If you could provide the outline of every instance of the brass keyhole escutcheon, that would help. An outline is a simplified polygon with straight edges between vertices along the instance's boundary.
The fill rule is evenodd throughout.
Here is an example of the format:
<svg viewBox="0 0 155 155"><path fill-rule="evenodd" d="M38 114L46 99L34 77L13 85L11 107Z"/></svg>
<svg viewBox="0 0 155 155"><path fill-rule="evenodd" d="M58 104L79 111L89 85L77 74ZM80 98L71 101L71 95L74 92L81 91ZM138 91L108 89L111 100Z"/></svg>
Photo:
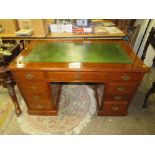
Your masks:
<svg viewBox="0 0 155 155"><path fill-rule="evenodd" d="M127 75L125 75L120 78L126 81L130 79L131 78Z"/></svg>
<svg viewBox="0 0 155 155"><path fill-rule="evenodd" d="M121 91L125 91L126 89L127 88L123 86L120 86L116 88L118 89L116 90Z"/></svg>
<svg viewBox="0 0 155 155"><path fill-rule="evenodd" d="M80 80L81 78L81 77L80 73L76 73L76 75L74 77L75 80Z"/></svg>
<svg viewBox="0 0 155 155"><path fill-rule="evenodd" d="M114 96L113 98L116 100L121 100L123 98L120 96Z"/></svg>
<svg viewBox="0 0 155 155"><path fill-rule="evenodd" d="M37 90L37 86L31 86L30 88L34 90Z"/></svg>
<svg viewBox="0 0 155 155"><path fill-rule="evenodd" d="M29 72L26 76L26 79L32 79L34 76L30 73Z"/></svg>
<svg viewBox="0 0 155 155"><path fill-rule="evenodd" d="M119 108L118 106L114 106L113 108L112 106L112 110L116 111L120 109Z"/></svg>
<svg viewBox="0 0 155 155"><path fill-rule="evenodd" d="M43 106L38 104L37 106L36 104L37 109L42 109L43 107Z"/></svg>

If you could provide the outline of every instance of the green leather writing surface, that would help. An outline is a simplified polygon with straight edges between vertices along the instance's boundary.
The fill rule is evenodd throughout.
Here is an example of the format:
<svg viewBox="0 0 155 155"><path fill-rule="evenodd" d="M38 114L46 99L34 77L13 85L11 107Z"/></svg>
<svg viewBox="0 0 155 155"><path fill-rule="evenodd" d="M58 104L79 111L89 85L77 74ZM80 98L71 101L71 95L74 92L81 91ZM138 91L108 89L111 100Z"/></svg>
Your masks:
<svg viewBox="0 0 155 155"><path fill-rule="evenodd" d="M36 45L25 58L22 59L22 62L79 62L98 63L131 63L131 61L127 55L123 50L124 50L119 44L113 43L87 43L42 43Z"/></svg>

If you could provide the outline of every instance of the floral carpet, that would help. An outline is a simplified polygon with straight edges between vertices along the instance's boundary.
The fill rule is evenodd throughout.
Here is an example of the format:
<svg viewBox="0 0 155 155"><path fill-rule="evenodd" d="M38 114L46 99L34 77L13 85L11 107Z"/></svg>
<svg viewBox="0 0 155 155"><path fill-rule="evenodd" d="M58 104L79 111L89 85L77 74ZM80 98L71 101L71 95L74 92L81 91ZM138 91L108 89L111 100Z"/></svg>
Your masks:
<svg viewBox="0 0 155 155"><path fill-rule="evenodd" d="M80 132L87 124L91 119L91 116L95 114L96 110L96 103L93 90L87 85L83 85L65 84L67 85L63 85L61 95L59 111L57 116L35 116L30 115L27 113L27 109L23 100L21 96L18 95L19 101L22 105L21 104L22 110L23 112L21 116L16 118L19 126L24 133L27 134L79 134Z"/></svg>

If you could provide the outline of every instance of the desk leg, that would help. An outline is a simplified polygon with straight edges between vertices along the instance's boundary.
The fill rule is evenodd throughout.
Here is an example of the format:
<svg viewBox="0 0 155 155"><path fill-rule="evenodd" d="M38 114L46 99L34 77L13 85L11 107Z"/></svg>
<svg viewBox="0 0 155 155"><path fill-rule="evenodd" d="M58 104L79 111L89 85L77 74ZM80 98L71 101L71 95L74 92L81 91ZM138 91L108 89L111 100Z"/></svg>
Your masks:
<svg viewBox="0 0 155 155"><path fill-rule="evenodd" d="M101 98L99 101L99 95L97 91L97 85L94 86L95 95L97 106L97 112L99 116L101 112L102 114L103 108L103 98L104 90L101 90L101 92L102 96L100 96Z"/></svg>
<svg viewBox="0 0 155 155"><path fill-rule="evenodd" d="M19 105L15 92L14 87L13 81L11 79L7 79L6 83L8 91L9 94L13 102L15 109L16 115L19 116L22 112Z"/></svg>

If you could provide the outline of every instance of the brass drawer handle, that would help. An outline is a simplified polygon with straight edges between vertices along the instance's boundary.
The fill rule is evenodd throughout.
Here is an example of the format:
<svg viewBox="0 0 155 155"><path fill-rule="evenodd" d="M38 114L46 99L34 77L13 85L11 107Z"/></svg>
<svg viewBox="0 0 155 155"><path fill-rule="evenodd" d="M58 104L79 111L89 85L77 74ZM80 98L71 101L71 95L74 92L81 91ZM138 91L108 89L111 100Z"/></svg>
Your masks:
<svg viewBox="0 0 155 155"><path fill-rule="evenodd" d="M37 100L40 99L40 96L33 96L32 98Z"/></svg>
<svg viewBox="0 0 155 155"><path fill-rule="evenodd" d="M80 80L81 78L81 77L80 73L77 73L74 77L75 80Z"/></svg>
<svg viewBox="0 0 155 155"><path fill-rule="evenodd" d="M120 96L114 96L113 98L116 100L121 100L123 98Z"/></svg>
<svg viewBox="0 0 155 155"><path fill-rule="evenodd" d="M38 87L36 86L30 86L31 89L36 90L37 90Z"/></svg>
<svg viewBox="0 0 155 155"><path fill-rule="evenodd" d="M118 89L116 90L121 91L125 91L126 89L127 88L123 86L120 86L116 88Z"/></svg>
<svg viewBox="0 0 155 155"><path fill-rule="evenodd" d="M120 109L119 108L118 106L114 106L113 105L112 110L116 111Z"/></svg>
<svg viewBox="0 0 155 155"><path fill-rule="evenodd" d="M31 73L27 73L29 74L26 74L26 79L32 79L34 77Z"/></svg>
<svg viewBox="0 0 155 155"><path fill-rule="evenodd" d="M130 79L131 78L127 75L125 75L120 78L126 81Z"/></svg>
<svg viewBox="0 0 155 155"><path fill-rule="evenodd" d="M36 108L39 109L43 109L43 106L38 104L37 106L36 104Z"/></svg>

